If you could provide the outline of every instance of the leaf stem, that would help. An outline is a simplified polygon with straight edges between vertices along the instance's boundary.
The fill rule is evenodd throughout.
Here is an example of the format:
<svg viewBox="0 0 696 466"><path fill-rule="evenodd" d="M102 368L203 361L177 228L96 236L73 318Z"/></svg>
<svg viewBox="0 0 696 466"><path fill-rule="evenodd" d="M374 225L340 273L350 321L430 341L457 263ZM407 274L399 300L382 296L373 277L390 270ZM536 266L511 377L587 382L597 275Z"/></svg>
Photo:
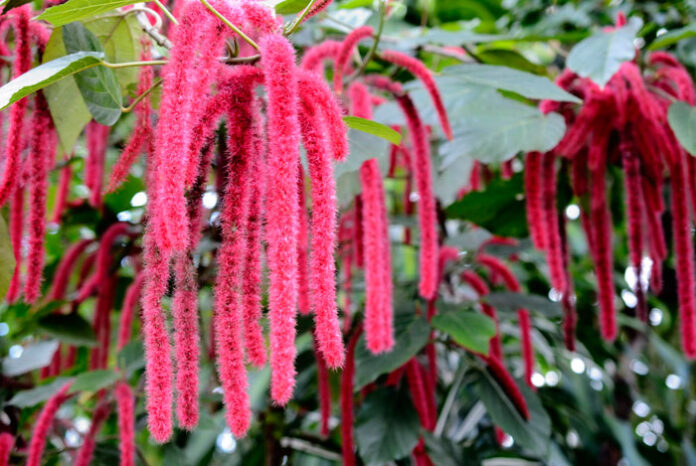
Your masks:
<svg viewBox="0 0 696 466"><path fill-rule="evenodd" d="M162 78L158 78L149 88L135 98L131 104L126 107L122 107L121 110L124 113L128 113L132 111L138 103L144 99L147 96L157 87L162 83Z"/></svg>
<svg viewBox="0 0 696 466"><path fill-rule="evenodd" d="M164 65L168 63L167 60L150 60L148 61L136 61L132 62L112 63L107 62L103 60L100 64L108 68L117 69L123 68L145 66L160 65Z"/></svg>
<svg viewBox="0 0 696 466"><path fill-rule="evenodd" d="M232 23L212 6L207 0L200 0L203 5L209 10L219 19L241 37L245 41L255 49L260 51L258 44L235 25Z"/></svg>
<svg viewBox="0 0 696 466"><path fill-rule="evenodd" d="M296 18L289 28L285 31L284 36L288 36L294 33L299 26L305 19L313 7L317 0L311 0L300 14Z"/></svg>
<svg viewBox="0 0 696 466"><path fill-rule="evenodd" d="M163 3L162 4L160 0L154 0L154 2L161 11L167 16L170 21L176 25L180 25L178 21Z"/></svg>
<svg viewBox="0 0 696 466"><path fill-rule="evenodd" d="M359 76L363 74L370 61L377 55L377 49L382 36L385 21L386 11L385 0L379 0L379 22L377 31L375 35L373 43L360 66L347 81L351 82Z"/></svg>

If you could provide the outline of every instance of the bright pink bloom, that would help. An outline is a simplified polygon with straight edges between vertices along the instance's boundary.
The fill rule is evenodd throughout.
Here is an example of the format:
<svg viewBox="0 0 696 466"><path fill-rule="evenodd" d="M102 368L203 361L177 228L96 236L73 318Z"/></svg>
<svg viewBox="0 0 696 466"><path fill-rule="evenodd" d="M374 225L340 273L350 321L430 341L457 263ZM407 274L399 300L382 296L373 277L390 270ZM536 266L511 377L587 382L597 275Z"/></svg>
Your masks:
<svg viewBox="0 0 696 466"><path fill-rule="evenodd" d="M53 287L50 296L51 300L60 300L64 299L70 278L79 258L90 244L94 241L90 239L84 239L71 246L67 251L61 260L53 276Z"/></svg>
<svg viewBox="0 0 696 466"><path fill-rule="evenodd" d="M343 88L343 71L349 66L351 57L356 47L361 40L373 36L374 32L372 27L368 26L362 26L353 30L345 37L337 56L334 64L333 77L333 84L334 90L339 96L342 92Z"/></svg>
<svg viewBox="0 0 696 466"><path fill-rule="evenodd" d="M326 40L305 50L302 59L301 68L323 74L324 61L329 60L335 60L342 46L343 42L331 40Z"/></svg>
<svg viewBox="0 0 696 466"><path fill-rule="evenodd" d="M556 157L550 153L542 154L541 163L542 182L541 189L543 215L542 219L544 236L543 243L545 247L547 259L549 265L551 284L558 292L564 293L567 287L565 269L563 265L563 255L561 251L558 214L556 204L556 178L555 163Z"/></svg>
<svg viewBox="0 0 696 466"><path fill-rule="evenodd" d="M405 68L422 82L427 92L429 93L434 104L444 133L448 140L452 140L453 136L446 110L431 71L419 60L397 51L385 51L380 54L381 58L398 66Z"/></svg>
<svg viewBox="0 0 696 466"><path fill-rule="evenodd" d="M488 365L488 369L493 377L504 391L512 403L525 420L530 419L530 413L526 401L514 379L503 364L502 361L494 357L485 358Z"/></svg>
<svg viewBox="0 0 696 466"><path fill-rule="evenodd" d="M58 186L56 193L56 199L54 205L54 210L52 216L52 223L60 223L64 211L67 204L70 191L70 184L72 180L72 165L67 162L60 172Z"/></svg>
<svg viewBox="0 0 696 466"><path fill-rule="evenodd" d="M90 361L90 369L106 369L107 365L111 334L111 326L110 315L113 307L117 277L112 275L100 283L97 299L93 326L95 331L98 344L91 352Z"/></svg>
<svg viewBox="0 0 696 466"><path fill-rule="evenodd" d="M626 227L628 240L629 258L630 265L633 269L637 277L641 277L643 246L643 200L641 181L641 163L632 146L624 146L621 148L624 173L624 189L626 205ZM640 279L638 279L634 290L638 299L637 309L639 317L643 320L647 319L647 311L643 286Z"/></svg>
<svg viewBox="0 0 696 466"><path fill-rule="evenodd" d="M110 272L112 261L111 255L114 243L118 237L129 233L130 225L125 222L118 222L113 224L102 234L96 260L96 272L93 278L84 286L80 290L77 301L82 302L101 286L106 280Z"/></svg>
<svg viewBox="0 0 696 466"><path fill-rule="evenodd" d="M167 289L169 278L169 255L163 253L157 249L151 231L146 231L144 256L145 264L144 273L146 277L141 301L146 362L146 410L148 414L148 422L149 430L154 440L159 443L164 443L171 437L173 429L172 418L173 386L172 388L173 370L171 356L171 350L164 311L161 306L161 299Z"/></svg>
<svg viewBox="0 0 696 466"><path fill-rule="evenodd" d="M102 191L107 143L110 127L99 124L95 121L91 121L87 126L85 132L86 142L88 153L87 159L85 163L85 184L90 190L89 203L94 207L101 208L102 200Z"/></svg>
<svg viewBox="0 0 696 466"><path fill-rule="evenodd" d="M525 381L529 387L534 387L531 381L531 379L534 369L534 352L531 335L531 323L528 311L524 309L519 309L518 314L522 345L522 355L524 363L524 369Z"/></svg>
<svg viewBox="0 0 696 466"><path fill-rule="evenodd" d="M55 151L57 140L48 106L42 92L36 94L34 112L31 124L32 132L28 157L29 173L29 203L30 207L28 222L29 233L25 293L25 300L30 303L35 302L39 297L44 261L44 239L46 223L46 202L49 165Z"/></svg>
<svg viewBox="0 0 696 466"><path fill-rule="evenodd" d="M415 357L412 357L406 365L406 373L412 400L415 408L419 416L421 426L427 430L432 430L435 425L435 420L431 418L426 392L426 381L423 379L420 365Z"/></svg>
<svg viewBox="0 0 696 466"><path fill-rule="evenodd" d="M121 312L117 345L118 350L122 349L130 341L131 335L132 322L135 312L140 300L141 293L145 279L145 274L141 272L137 274L130 286L127 288L122 307Z"/></svg>
<svg viewBox="0 0 696 466"><path fill-rule="evenodd" d="M135 399L131 388L125 381L118 381L114 389L114 395L116 400L118 419L119 442L120 458L120 466L134 466L135 462L135 431L134 427L135 421Z"/></svg>
<svg viewBox="0 0 696 466"><path fill-rule="evenodd" d="M95 409L88 432L84 435L83 443L77 454L75 466L89 466L96 446L96 437L103 423L108 417L110 410L110 405L102 401Z"/></svg>
<svg viewBox="0 0 696 466"><path fill-rule="evenodd" d="M525 161L525 194L527 221L532 241L534 245L537 249L544 250L545 246L544 223L543 224L544 214L542 204L542 185L543 181L541 167L541 163L542 155L537 152L532 152L527 154Z"/></svg>
<svg viewBox="0 0 696 466"><path fill-rule="evenodd" d="M298 97L294 48L283 36L270 35L263 38L260 43L265 86L268 98L267 114L268 118L268 172L267 213L267 233L269 277L269 302L272 375L271 380L271 390L273 401L284 406L292 395L295 383L295 316L298 292L297 281L297 179L297 165L299 158L300 130L297 117Z"/></svg>
<svg viewBox="0 0 696 466"><path fill-rule="evenodd" d="M355 363L354 355L359 338L362 333L362 325L359 325L354 331L349 340L347 350L346 361L341 380L341 428L343 464L346 466L354 466L356 462L353 443L354 396L353 391L354 385Z"/></svg>
<svg viewBox="0 0 696 466"><path fill-rule="evenodd" d="M22 135L24 119L28 102L27 98L22 98L10 107L9 123L5 149L5 160L4 170L0 179L0 206L5 204L13 192L20 179L21 167L21 154L23 147L23 139ZM15 9L16 13L14 26L15 38L15 50L12 77L16 78L29 70L32 64L32 57L30 39L30 23L32 12L31 5L26 5Z"/></svg>
<svg viewBox="0 0 696 466"><path fill-rule="evenodd" d="M300 313L306 315L311 312L310 302L309 277L309 263L308 250L309 244L308 219L306 202L305 183L305 177L303 167L299 164L298 189L298 214L298 294L298 309Z"/></svg>
<svg viewBox="0 0 696 466"><path fill-rule="evenodd" d="M309 18L318 14L323 11L331 4L333 0L319 0L313 4L309 12L305 18L305 20L309 19Z"/></svg>
<svg viewBox="0 0 696 466"><path fill-rule="evenodd" d="M24 191L25 189L23 185L18 185L12 194L10 207L9 231L15 262L15 269L9 285L6 297L7 302L11 303L17 300L19 296L21 287L21 274L22 252L21 245L24 227Z"/></svg>
<svg viewBox="0 0 696 466"><path fill-rule="evenodd" d="M28 451L27 466L40 466L43 453L48 435L52 427L56 413L62 404L71 396L67 394L72 382L67 382L61 389L48 400L40 412L36 420L30 440Z"/></svg>
<svg viewBox="0 0 696 466"><path fill-rule="evenodd" d="M198 315L198 287L195 270L192 262L187 254L178 254L174 260L174 265L176 284L172 307L176 364L177 416L180 426L188 430L194 429L198 421L198 393L199 389L198 378L199 342Z"/></svg>
<svg viewBox="0 0 696 466"><path fill-rule="evenodd" d="M13 436L8 432L2 432L0 435L0 466L8 466L11 452L14 445L15 440Z"/></svg>
<svg viewBox="0 0 696 466"><path fill-rule="evenodd" d="M398 98L398 102L406 118L413 145L414 159L412 164L419 198L418 205L418 215L420 231L420 249L419 253L420 265L420 280L419 287L420 295L426 299L430 299L434 297L437 291L438 259L438 243L436 203L432 186L432 166L429 143L426 130L410 97L404 96Z"/></svg>

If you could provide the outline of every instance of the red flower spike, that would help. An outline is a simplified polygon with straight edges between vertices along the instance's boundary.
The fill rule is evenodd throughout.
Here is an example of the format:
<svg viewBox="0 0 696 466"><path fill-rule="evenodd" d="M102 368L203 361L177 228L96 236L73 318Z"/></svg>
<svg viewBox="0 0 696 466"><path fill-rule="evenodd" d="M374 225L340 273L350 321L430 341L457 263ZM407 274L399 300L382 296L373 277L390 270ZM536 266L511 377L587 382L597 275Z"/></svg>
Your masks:
<svg viewBox="0 0 696 466"><path fill-rule="evenodd" d="M12 303L18 299L21 288L21 274L22 252L21 244L24 227L24 185L17 186L11 198L10 208L9 231L14 256L16 265L8 289L5 299L8 303Z"/></svg>
<svg viewBox="0 0 696 466"><path fill-rule="evenodd" d="M177 366L176 379L176 389L177 393L176 408L177 417L180 427L191 431L197 425L199 416L198 405L199 385L198 381L199 339L198 316L198 286L196 274L192 261L187 254L178 254L174 260L174 267L176 284L172 307L174 334L175 358Z"/></svg>
<svg viewBox="0 0 696 466"><path fill-rule="evenodd" d="M297 117L298 97L294 49L287 39L277 35L268 35L261 40L261 63L264 70L264 78L268 99L267 115L268 119L268 173L268 185L274 188L267 191L267 251L269 271L269 305L272 377L271 382L272 399L280 405L285 405L291 398L295 383L295 317L298 292L297 281L297 182L297 165L299 158L299 146L300 130Z"/></svg>
<svg viewBox="0 0 696 466"><path fill-rule="evenodd" d="M522 345L522 355L524 363L524 369L525 381L529 387L534 387L531 381L531 379L534 369L534 351L532 343L531 330L531 323L528 311L524 309L519 309L518 314Z"/></svg>
<svg viewBox="0 0 696 466"><path fill-rule="evenodd" d="M70 184L72 180L72 165L67 162L60 172L58 186L56 193L56 199L54 205L54 209L51 221L54 223L60 223L64 211L67 204L70 191Z"/></svg>
<svg viewBox="0 0 696 466"><path fill-rule="evenodd" d="M93 241L90 239L83 239L70 247L61 260L54 274L52 290L50 294L50 299L55 300L60 300L64 299L70 278L79 258Z"/></svg>
<svg viewBox="0 0 696 466"><path fill-rule="evenodd" d="M496 309L484 302L481 302L482 311L494 321L496 329L495 336L491 338L489 346L489 356L502 361L503 356L502 349L502 345ZM484 280L472 271L467 270L461 273L461 277L467 284L473 288L480 298L486 296L490 291Z"/></svg>
<svg viewBox="0 0 696 466"><path fill-rule="evenodd" d="M542 156L541 164L542 182L542 203L543 215L542 219L544 227L542 231L545 233L543 242L545 246L547 261L549 266L551 286L560 293L565 293L567 286L565 272L561 250L559 230L559 216L556 205L556 177L555 162L556 158L552 153L547 153Z"/></svg>
<svg viewBox="0 0 696 466"><path fill-rule="evenodd" d="M0 435L0 466L8 466L11 452L13 448L15 441L14 437L8 432L2 432Z"/></svg>
<svg viewBox="0 0 696 466"><path fill-rule="evenodd" d="M325 126L308 100L303 96L300 112L301 131L308 162L312 196L311 252L310 263L311 302L315 315L315 334L322 354L328 366L334 368L342 366L344 359L344 350L337 310L334 254L336 247L336 237L337 223L335 183L331 158L329 154L329 142L325 136Z"/></svg>
<svg viewBox="0 0 696 466"><path fill-rule="evenodd" d="M56 414L61 405L71 397L67 394L72 382L67 382L59 391L52 396L48 400L40 412L35 422L28 449L28 456L26 466L40 466L43 453L48 433L53 423Z"/></svg>
<svg viewBox="0 0 696 466"><path fill-rule="evenodd" d="M90 426L88 431L84 436L82 445L79 450L75 462L75 466L88 466L91 462L96 444L96 437L102 425L108 417L110 410L110 405L104 402L100 402L96 408L92 417Z"/></svg>
<svg viewBox="0 0 696 466"><path fill-rule="evenodd" d="M130 341L132 324L136 309L139 303L142 289L145 281L145 276L142 272L137 274L130 286L127 288L121 311L117 344L117 349L120 351Z"/></svg>
<svg viewBox="0 0 696 466"><path fill-rule="evenodd" d="M354 405L354 385L355 363L354 355L359 338L362 333L362 325L359 325L351 336L348 343L346 361L341 380L341 427L342 449L343 464L346 466L355 466L356 462L355 458L353 437L354 421L354 415L353 411Z"/></svg>
<svg viewBox="0 0 696 466"><path fill-rule="evenodd" d="M532 152L526 155L524 176L525 178L525 196L527 221L532 241L535 247L541 250L545 250L544 223L543 225L544 214L542 205L542 186L543 182L541 166L542 155L537 152Z"/></svg>
<svg viewBox="0 0 696 466"><path fill-rule="evenodd" d="M438 243L436 203L432 186L432 171L430 149L425 128L411 99L407 96L398 97L398 102L405 115L412 140L414 157L412 163L419 200L418 205L418 215L420 231L420 249L419 253L420 273L419 291L421 296L427 299L432 299L437 292L438 256Z"/></svg>
<svg viewBox="0 0 696 466"><path fill-rule="evenodd" d="M48 177L48 170L50 166L50 161L54 156L57 141L47 103L42 93L40 92L36 94L34 112L31 125L32 131L30 142L30 148L27 162L29 166L29 203L30 207L28 219L29 236L28 241L27 265L25 291L25 300L29 303L33 303L39 298L45 254L44 247L44 239L46 227L46 204Z"/></svg>
<svg viewBox="0 0 696 466"><path fill-rule="evenodd" d="M351 57L355 48L361 40L373 36L374 32L373 28L369 26L361 26L350 32L345 38L338 53L334 64L333 79L333 84L334 90L338 95L342 95L343 85L343 71L349 66Z"/></svg>
<svg viewBox="0 0 696 466"><path fill-rule="evenodd" d="M9 121L5 149L5 161L4 170L0 179L0 206L4 205L13 193L20 179L21 167L21 154L23 147L23 139L22 135L24 120L28 102L27 98L23 98L12 104L9 111ZM14 18L15 44L14 59L12 77L16 78L30 70L32 63L32 57L30 39L30 24L32 9L29 4L15 9L16 13Z"/></svg>
<svg viewBox="0 0 696 466"><path fill-rule="evenodd" d="M324 75L323 74L323 70L324 62L328 60L335 60L342 46L343 42L331 40L326 40L318 44L305 50L301 63L301 68Z"/></svg>
<svg viewBox="0 0 696 466"><path fill-rule="evenodd" d="M426 391L426 381L423 379L420 365L415 357L410 359L406 366L406 373L412 399L415 408L419 416L421 426L430 431L434 428L435 420L431 418L429 409Z"/></svg>
<svg viewBox="0 0 696 466"><path fill-rule="evenodd" d="M298 180L298 214L298 278L298 311L302 314L306 315L311 312L309 294L309 259L308 255L309 235L308 228L309 230L306 201L305 184L305 178L304 171L300 163L298 166L299 173Z"/></svg>
<svg viewBox="0 0 696 466"><path fill-rule="evenodd" d="M383 51L379 57L398 66L405 68L422 82L434 103L444 134L448 140L452 140L453 136L446 110L431 71L419 60L397 51Z"/></svg>
<svg viewBox="0 0 696 466"><path fill-rule="evenodd" d="M319 401L320 413L320 435L326 438L329 434L329 424L331 408L331 399L328 368L324 359L318 347L316 339L314 341L314 352L317 365L317 380Z"/></svg>
<svg viewBox="0 0 696 466"><path fill-rule="evenodd" d="M135 399L131 388L125 381L120 381L116 383L114 390L114 396L116 400L118 419L119 442L120 458L120 466L134 466L135 462Z"/></svg>
<svg viewBox="0 0 696 466"><path fill-rule="evenodd" d="M690 218L688 206L688 187L685 177L684 161L682 153L682 163L673 164L670 170L672 185L672 213L676 268L682 344L683 349L687 357L691 359L696 358L696 301L694 277L695 272Z"/></svg>
<svg viewBox="0 0 696 466"><path fill-rule="evenodd" d="M504 391L512 403L525 420L530 420L530 413L525 399L515 381L503 364L499 359L492 357L485 358L488 365L487 368L493 377Z"/></svg>
<svg viewBox="0 0 696 466"><path fill-rule="evenodd" d="M91 121L87 126L85 131L85 135L88 154L85 164L85 185L90 189L89 202L91 206L101 209L102 201L102 189L108 136L111 128L100 124L95 121Z"/></svg>

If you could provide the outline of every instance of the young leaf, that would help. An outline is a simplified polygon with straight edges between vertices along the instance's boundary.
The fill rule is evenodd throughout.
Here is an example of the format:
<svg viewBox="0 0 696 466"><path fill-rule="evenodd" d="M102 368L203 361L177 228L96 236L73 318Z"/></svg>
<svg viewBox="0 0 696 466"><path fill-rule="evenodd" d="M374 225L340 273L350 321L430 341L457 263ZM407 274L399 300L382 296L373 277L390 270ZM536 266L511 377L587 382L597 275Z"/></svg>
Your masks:
<svg viewBox="0 0 696 466"><path fill-rule="evenodd" d="M8 404L21 408L31 407L41 403L47 400L62 388L72 378L60 377L55 379L50 383L33 388L28 390L24 390L17 393L9 400Z"/></svg>
<svg viewBox="0 0 696 466"><path fill-rule="evenodd" d="M483 85L498 89L510 91L531 99L546 99L581 103L580 99L562 89L547 78L504 66L480 64L463 64L443 68L441 80L450 80L454 83Z"/></svg>
<svg viewBox="0 0 696 466"><path fill-rule="evenodd" d="M91 114L96 121L104 125L113 125L121 115L122 96L114 70L104 67L99 67L80 72L74 77L81 94ZM62 27L64 45L67 52L72 53L80 51L90 51L103 53L103 48L97 37L84 26L76 21Z"/></svg>
<svg viewBox="0 0 696 466"><path fill-rule="evenodd" d="M275 12L280 15L289 15L298 13L304 10L308 4L309 4L310 0L285 0L275 5Z"/></svg>
<svg viewBox="0 0 696 466"><path fill-rule="evenodd" d="M360 456L367 465L381 465L407 456L415 446L419 437L419 421L411 400L403 390L398 391L391 388L381 388L371 393L367 396L358 413L355 434Z"/></svg>
<svg viewBox="0 0 696 466"><path fill-rule="evenodd" d="M450 335L457 343L470 350L486 355L488 354L490 339L495 336L496 330L495 323L488 316L474 312L458 310L448 310L433 317L432 322L433 327Z"/></svg>
<svg viewBox="0 0 696 466"><path fill-rule="evenodd" d="M120 7L129 5L140 2L130 0L69 0L68 2L49 8L36 18L50 22L53 26L58 27L76 21L92 17Z"/></svg>
<svg viewBox="0 0 696 466"><path fill-rule="evenodd" d="M355 354L356 371L355 376L355 390L358 390L376 379L381 375L392 371L403 365L425 346L428 340L431 328L423 317L417 317L411 313L397 313L394 317L395 347L389 352L378 355L374 355L367 349L363 335L358 343Z"/></svg>
<svg viewBox="0 0 696 466"><path fill-rule="evenodd" d="M76 377L70 388L69 393L75 393L84 391L95 392L103 388L110 386L118 380L120 376L118 373L112 370L95 370L81 373Z"/></svg>
<svg viewBox="0 0 696 466"><path fill-rule="evenodd" d="M622 63L633 59L636 53L634 43L637 33L642 25L642 21L636 17L632 17L628 23L623 27L600 31L577 44L571 51L566 62L567 67L582 77L588 77L602 88L619 69Z"/></svg>
<svg viewBox="0 0 696 466"><path fill-rule="evenodd" d="M59 343L54 340L49 341L44 341L23 347L24 348L19 358L4 357L2 364L2 371L5 376L12 377L19 375L47 366L51 361L55 352L58 348Z"/></svg>
<svg viewBox="0 0 696 466"><path fill-rule="evenodd" d="M357 130L380 137L396 145L400 144L401 140L401 134L388 126L374 121L353 116L344 116L343 119L349 128Z"/></svg>
<svg viewBox="0 0 696 466"><path fill-rule="evenodd" d="M684 102L675 102L669 106L668 117L668 121L675 135L684 149L692 156L696 156L696 107L693 107Z"/></svg>
<svg viewBox="0 0 696 466"><path fill-rule="evenodd" d="M76 313L64 314L56 313L52 313L41 317L38 321L39 328L49 335L53 336L66 343L78 346L94 346L96 343L95 333L91 326L83 317Z"/></svg>
<svg viewBox="0 0 696 466"><path fill-rule="evenodd" d="M32 69L6 84L0 87L0 111L20 99L30 94L66 77L100 64L104 57L103 52L87 52L83 51L67 55L44 63Z"/></svg>

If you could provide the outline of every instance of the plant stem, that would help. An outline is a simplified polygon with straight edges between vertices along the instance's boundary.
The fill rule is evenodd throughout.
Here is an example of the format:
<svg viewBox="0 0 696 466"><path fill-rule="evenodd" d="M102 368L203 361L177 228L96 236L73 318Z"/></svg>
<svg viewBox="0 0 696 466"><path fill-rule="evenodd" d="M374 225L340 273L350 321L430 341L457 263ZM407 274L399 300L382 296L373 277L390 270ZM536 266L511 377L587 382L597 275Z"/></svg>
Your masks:
<svg viewBox="0 0 696 466"><path fill-rule="evenodd" d="M229 27L245 41L255 49L260 51L258 44L254 41L242 31L238 27L232 23L212 6L207 0L200 0L203 5L209 10L225 24Z"/></svg>
<svg viewBox="0 0 696 466"><path fill-rule="evenodd" d="M159 65L164 65L168 63L167 60L151 60L147 61L124 62L120 63L110 63L103 60L100 64L108 68L117 69L123 68L144 66Z"/></svg>
<svg viewBox="0 0 696 466"><path fill-rule="evenodd" d="M363 74L369 63L377 53L377 49L382 35L386 13L385 0L379 0L379 23L377 31L375 35L373 43L360 66L347 81L351 82L359 76Z"/></svg>
<svg viewBox="0 0 696 466"><path fill-rule="evenodd" d="M311 0L304 9L301 13L294 21L289 28L285 31L284 35L288 36L295 32L295 31L299 26L305 19L313 7L317 0Z"/></svg>
<svg viewBox="0 0 696 466"><path fill-rule="evenodd" d="M152 91L162 83L162 78L159 78L152 84L153 85L141 94L136 97L131 104L126 107L122 107L122 113L128 113L134 109L136 105L152 92Z"/></svg>
<svg viewBox="0 0 696 466"><path fill-rule="evenodd" d="M167 16L170 21L176 25L180 24L179 23L178 21L168 9L164 4L162 4L160 0L154 0L154 2L161 11Z"/></svg>

